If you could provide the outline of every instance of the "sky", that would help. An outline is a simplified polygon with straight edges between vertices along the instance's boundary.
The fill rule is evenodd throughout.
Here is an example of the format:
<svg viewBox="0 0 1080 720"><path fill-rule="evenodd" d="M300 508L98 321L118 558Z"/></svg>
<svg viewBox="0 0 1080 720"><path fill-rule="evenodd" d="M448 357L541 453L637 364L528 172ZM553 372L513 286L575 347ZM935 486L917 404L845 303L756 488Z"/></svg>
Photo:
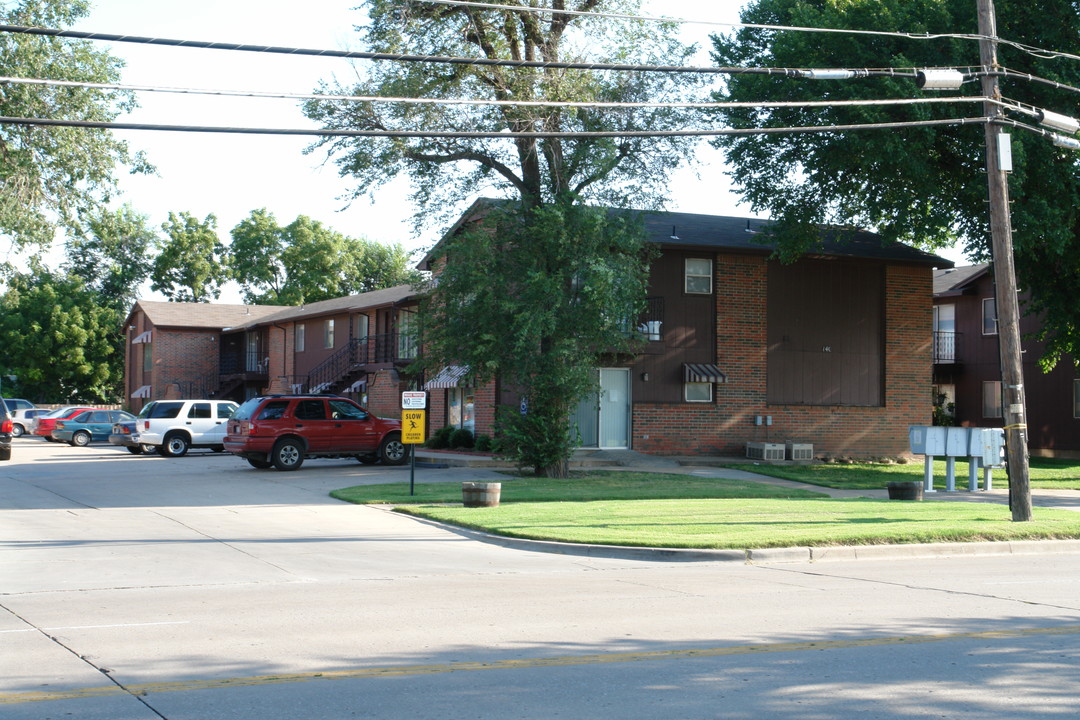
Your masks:
<svg viewBox="0 0 1080 720"><path fill-rule="evenodd" d="M390 244L401 243L408 251L422 251L432 245L446 228L434 225L412 232L408 180L400 179L376 191L372 197L345 201L354 186L320 150L305 156L304 150L314 138L136 131L116 131L135 150L143 150L157 170L156 176L121 175L122 201L129 202L158 229L170 212L187 211L200 218L214 213L220 237L227 242L229 230L256 208L267 208L283 225L304 214L344 234ZM75 29L114 34L324 49L364 49L354 28L366 18L358 0L184 0L98 0ZM126 61L122 83L187 88L309 93L323 80L335 77L347 81L354 72L348 60L195 49L170 48L114 43L109 50ZM118 120L124 122L297 128L313 126L301 113L298 101L139 93L140 108ZM702 144L697 170L683 169L671 181L669 210L727 215L755 216L731 190L721 154ZM721 23L738 21L739 1L703 3L698 0L645 0L643 14ZM708 33L722 28L708 25L687 25L684 38L706 47ZM229 287L219 301L240 302L239 288ZM462 208L476 198L464 198ZM144 297L155 297L146 287Z"/></svg>

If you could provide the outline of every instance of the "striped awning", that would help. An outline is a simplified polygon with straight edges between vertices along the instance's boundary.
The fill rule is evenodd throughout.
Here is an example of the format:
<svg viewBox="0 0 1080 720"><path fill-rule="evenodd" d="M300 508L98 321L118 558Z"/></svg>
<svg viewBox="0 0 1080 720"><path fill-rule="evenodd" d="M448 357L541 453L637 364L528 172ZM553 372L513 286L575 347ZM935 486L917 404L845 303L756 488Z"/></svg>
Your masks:
<svg viewBox="0 0 1080 720"><path fill-rule="evenodd" d="M425 390L454 388L458 386L461 381L469 372L469 366L465 365L457 366L446 366L433 378L425 384Z"/></svg>
<svg viewBox="0 0 1080 720"><path fill-rule="evenodd" d="M684 382L709 383L726 383L726 376L715 364L695 363L684 363Z"/></svg>
<svg viewBox="0 0 1080 720"><path fill-rule="evenodd" d="M151 343L152 339L152 331L145 331L137 336L132 340L132 344L138 344Z"/></svg>
<svg viewBox="0 0 1080 720"><path fill-rule="evenodd" d="M151 394L151 385L144 385L139 388L131 394L131 398L149 398Z"/></svg>

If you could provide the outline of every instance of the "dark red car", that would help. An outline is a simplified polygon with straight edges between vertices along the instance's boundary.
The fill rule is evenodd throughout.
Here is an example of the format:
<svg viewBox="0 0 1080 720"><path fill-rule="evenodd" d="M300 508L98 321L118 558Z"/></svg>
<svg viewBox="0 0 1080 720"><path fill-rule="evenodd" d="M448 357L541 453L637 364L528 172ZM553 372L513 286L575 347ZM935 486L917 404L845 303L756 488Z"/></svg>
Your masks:
<svg viewBox="0 0 1080 720"><path fill-rule="evenodd" d="M244 457L254 468L265 469L273 466L281 470L297 470L308 457L353 457L364 463L381 461L385 464L397 465L406 462L408 450L401 440L401 424L398 420L379 418L347 398L330 395L274 395L253 398L243 403L229 419L223 444L226 451Z"/></svg>
<svg viewBox="0 0 1080 720"><path fill-rule="evenodd" d="M51 436L57 421L70 419L82 412L95 409L87 406L65 406L43 415L34 418L32 422L32 434L38 436L44 437L47 441L54 442L55 440Z"/></svg>

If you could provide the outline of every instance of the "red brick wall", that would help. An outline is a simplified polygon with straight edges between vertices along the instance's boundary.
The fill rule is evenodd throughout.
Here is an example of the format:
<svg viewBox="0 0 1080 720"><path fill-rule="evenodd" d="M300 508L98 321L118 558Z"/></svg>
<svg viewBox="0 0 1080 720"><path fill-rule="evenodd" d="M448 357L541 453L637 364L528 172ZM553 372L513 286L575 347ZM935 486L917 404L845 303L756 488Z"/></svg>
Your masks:
<svg viewBox="0 0 1080 720"><path fill-rule="evenodd" d="M730 371L727 384L717 385L714 404L664 404L638 403L633 406L633 449L658 454L702 453L743 456L746 441L760 441L813 443L816 455L871 457L908 454L908 425L930 423L931 323L932 272L930 268L897 266L889 267L886 274L885 407L804 406L770 405L766 402L766 263L765 258L722 256L717 261L717 358L719 366ZM754 425L754 419L758 416L772 416L772 427Z"/></svg>
<svg viewBox="0 0 1080 720"><path fill-rule="evenodd" d="M401 393L405 388L396 370L381 370L368 376L368 409L377 416L401 419Z"/></svg>

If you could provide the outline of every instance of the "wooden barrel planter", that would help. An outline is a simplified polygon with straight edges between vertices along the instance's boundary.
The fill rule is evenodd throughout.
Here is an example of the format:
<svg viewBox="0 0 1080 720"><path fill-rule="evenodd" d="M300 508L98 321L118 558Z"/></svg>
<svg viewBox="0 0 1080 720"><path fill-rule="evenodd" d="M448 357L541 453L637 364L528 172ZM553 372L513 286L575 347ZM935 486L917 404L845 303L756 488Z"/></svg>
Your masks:
<svg viewBox="0 0 1080 720"><path fill-rule="evenodd" d="M501 483L467 482L462 482L463 507L497 507L500 501L501 489Z"/></svg>
<svg viewBox="0 0 1080 720"><path fill-rule="evenodd" d="M889 499L894 500L923 501L924 484L920 481L891 481L887 485Z"/></svg>

